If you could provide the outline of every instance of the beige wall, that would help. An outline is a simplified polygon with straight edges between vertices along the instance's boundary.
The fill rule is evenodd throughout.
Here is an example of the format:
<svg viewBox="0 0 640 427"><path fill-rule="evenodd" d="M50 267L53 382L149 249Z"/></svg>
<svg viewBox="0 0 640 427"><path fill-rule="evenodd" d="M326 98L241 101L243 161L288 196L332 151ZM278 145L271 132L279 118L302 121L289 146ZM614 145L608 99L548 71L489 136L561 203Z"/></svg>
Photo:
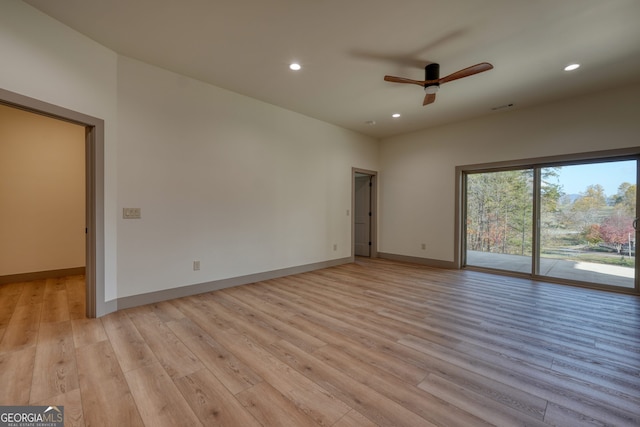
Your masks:
<svg viewBox="0 0 640 427"><path fill-rule="evenodd" d="M85 192L84 127L0 105L0 276L81 267L85 266Z"/></svg>

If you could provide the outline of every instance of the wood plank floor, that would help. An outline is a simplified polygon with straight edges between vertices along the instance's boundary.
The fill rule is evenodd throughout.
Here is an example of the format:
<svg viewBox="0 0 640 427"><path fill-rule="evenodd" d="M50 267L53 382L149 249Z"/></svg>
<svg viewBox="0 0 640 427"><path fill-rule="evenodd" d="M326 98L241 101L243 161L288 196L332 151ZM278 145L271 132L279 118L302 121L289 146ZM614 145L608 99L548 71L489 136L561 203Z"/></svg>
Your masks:
<svg viewBox="0 0 640 427"><path fill-rule="evenodd" d="M84 319L84 279L79 276L0 286L0 405L64 405L67 426L339 426L519 426L640 425L640 297L490 275L478 272L442 270L381 260L361 259L356 263L121 311L98 319Z"/></svg>

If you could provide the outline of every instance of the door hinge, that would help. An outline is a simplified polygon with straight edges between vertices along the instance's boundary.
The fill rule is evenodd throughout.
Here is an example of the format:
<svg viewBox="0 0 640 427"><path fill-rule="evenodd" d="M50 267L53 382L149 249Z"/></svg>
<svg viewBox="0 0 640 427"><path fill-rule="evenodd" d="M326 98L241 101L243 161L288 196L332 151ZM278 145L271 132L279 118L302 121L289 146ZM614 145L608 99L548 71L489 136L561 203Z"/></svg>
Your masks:
<svg viewBox="0 0 640 427"><path fill-rule="evenodd" d="M368 242L368 245L371 246L372 244L372 242Z"/></svg>

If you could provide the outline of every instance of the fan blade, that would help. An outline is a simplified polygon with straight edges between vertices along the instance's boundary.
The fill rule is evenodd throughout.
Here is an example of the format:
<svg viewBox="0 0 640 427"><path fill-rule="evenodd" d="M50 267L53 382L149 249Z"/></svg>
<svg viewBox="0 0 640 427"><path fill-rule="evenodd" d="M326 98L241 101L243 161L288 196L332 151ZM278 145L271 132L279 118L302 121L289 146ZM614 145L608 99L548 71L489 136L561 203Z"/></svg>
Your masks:
<svg viewBox="0 0 640 427"><path fill-rule="evenodd" d="M384 78L385 81L397 83L406 83L415 84L421 86L423 86L428 82L409 79L407 78L397 77L386 75Z"/></svg>
<svg viewBox="0 0 640 427"><path fill-rule="evenodd" d="M423 102L423 106L425 106L434 102L435 102L436 96L436 94L426 94Z"/></svg>
<svg viewBox="0 0 640 427"><path fill-rule="evenodd" d="M493 69L493 65L489 63L483 62L455 72L438 80L441 84L476 74Z"/></svg>

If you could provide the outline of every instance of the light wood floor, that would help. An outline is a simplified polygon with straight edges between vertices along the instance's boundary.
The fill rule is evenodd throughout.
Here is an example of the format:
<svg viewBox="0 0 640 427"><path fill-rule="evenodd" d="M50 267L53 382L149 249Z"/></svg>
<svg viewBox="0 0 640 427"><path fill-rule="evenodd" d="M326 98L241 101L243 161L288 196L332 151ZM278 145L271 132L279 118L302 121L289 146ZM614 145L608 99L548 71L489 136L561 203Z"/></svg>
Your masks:
<svg viewBox="0 0 640 427"><path fill-rule="evenodd" d="M640 298L632 296L489 275L477 272L440 270L379 260L361 260L357 263L122 311L97 319L84 319L84 284L82 276L0 286L0 405L64 405L67 425L90 426L296 426L445 426L640 425Z"/></svg>

